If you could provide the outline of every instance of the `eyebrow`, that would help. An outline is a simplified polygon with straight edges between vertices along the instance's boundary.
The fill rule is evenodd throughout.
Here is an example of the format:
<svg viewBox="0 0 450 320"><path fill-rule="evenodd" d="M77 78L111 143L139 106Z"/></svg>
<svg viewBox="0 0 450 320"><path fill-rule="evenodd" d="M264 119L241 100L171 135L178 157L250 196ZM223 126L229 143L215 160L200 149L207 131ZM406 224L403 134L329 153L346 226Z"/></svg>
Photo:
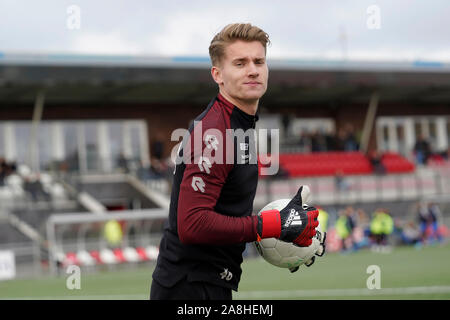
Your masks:
<svg viewBox="0 0 450 320"><path fill-rule="evenodd" d="M241 62L249 60L248 58L244 57L240 58L237 58L232 60L233 64L235 62ZM263 60L264 62L265 58L266 57L258 57L253 59L254 60L260 60L258 61Z"/></svg>

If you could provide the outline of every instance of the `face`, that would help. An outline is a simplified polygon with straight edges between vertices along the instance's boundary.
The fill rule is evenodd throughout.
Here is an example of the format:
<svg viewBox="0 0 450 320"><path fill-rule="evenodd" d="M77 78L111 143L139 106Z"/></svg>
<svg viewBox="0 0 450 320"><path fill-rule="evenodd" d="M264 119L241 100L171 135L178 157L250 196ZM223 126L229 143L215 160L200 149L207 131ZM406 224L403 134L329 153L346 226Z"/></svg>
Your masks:
<svg viewBox="0 0 450 320"><path fill-rule="evenodd" d="M252 104L258 101L266 91L268 78L268 67L266 63L266 57L264 47L260 42L256 41L249 42L238 40L225 47L225 55L222 59L219 66L213 66L211 71L214 79L219 85L221 93L232 102L238 102L246 104Z"/></svg>

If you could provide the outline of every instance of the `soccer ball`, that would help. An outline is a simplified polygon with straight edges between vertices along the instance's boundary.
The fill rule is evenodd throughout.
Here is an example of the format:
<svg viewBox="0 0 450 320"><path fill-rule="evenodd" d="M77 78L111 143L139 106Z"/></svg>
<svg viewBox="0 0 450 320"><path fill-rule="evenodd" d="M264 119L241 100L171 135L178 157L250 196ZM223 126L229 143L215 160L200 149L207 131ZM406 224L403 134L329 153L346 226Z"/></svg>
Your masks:
<svg viewBox="0 0 450 320"><path fill-rule="evenodd" d="M290 243L273 238L266 238L259 241L255 241L254 244L258 252L265 260L271 264L281 268L285 268L294 269L306 263L307 266L321 247L322 232L319 225L316 229L316 235L312 240L312 244L307 247L300 247ZM258 214L259 216L263 211L275 209L281 211L292 199L280 199L272 202L266 205Z"/></svg>

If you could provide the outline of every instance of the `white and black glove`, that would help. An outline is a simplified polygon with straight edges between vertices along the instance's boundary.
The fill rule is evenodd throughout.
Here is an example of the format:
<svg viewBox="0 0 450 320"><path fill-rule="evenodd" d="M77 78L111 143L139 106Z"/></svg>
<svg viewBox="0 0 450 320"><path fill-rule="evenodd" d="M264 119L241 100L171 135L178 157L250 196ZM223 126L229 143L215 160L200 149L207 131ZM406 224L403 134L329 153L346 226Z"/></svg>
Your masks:
<svg viewBox="0 0 450 320"><path fill-rule="evenodd" d="M300 247L306 247L310 246L312 242L312 238L316 236L316 228L319 223L317 219L319 213L317 209L303 204L309 195L309 187L305 186L301 186L297 193L285 207L279 211L275 209L264 211L258 216L257 233L257 239L261 239L273 237L286 242L291 242Z"/></svg>
<svg viewBox="0 0 450 320"><path fill-rule="evenodd" d="M316 238L318 239L320 243L319 248L315 251L315 256L311 257L307 262L306 260L305 264L308 268L309 267L314 264L316 255L317 256L321 257L325 254L326 248L326 244L325 246L326 240L326 232L322 232L318 230L316 230ZM299 267L298 265L297 267L289 268L290 272L292 273L298 271Z"/></svg>

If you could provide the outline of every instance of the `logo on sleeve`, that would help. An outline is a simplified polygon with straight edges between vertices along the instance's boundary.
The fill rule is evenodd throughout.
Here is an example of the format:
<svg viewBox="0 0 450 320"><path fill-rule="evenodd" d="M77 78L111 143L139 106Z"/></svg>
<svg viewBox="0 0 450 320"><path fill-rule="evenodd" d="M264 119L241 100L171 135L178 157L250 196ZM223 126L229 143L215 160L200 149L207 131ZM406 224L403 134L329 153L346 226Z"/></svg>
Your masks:
<svg viewBox="0 0 450 320"><path fill-rule="evenodd" d="M195 192L200 190L203 194L205 191L205 184L202 178L200 177L196 177L194 176L192 180L192 184L191 185Z"/></svg>
<svg viewBox="0 0 450 320"><path fill-rule="evenodd" d="M208 174L210 174L210 169L212 166L211 161L206 157L200 157L198 164L200 170L203 172L205 171Z"/></svg>
<svg viewBox="0 0 450 320"><path fill-rule="evenodd" d="M208 149L213 149L217 151L218 147L217 146L219 142L216 136L212 135L206 135L204 140L206 145Z"/></svg>

